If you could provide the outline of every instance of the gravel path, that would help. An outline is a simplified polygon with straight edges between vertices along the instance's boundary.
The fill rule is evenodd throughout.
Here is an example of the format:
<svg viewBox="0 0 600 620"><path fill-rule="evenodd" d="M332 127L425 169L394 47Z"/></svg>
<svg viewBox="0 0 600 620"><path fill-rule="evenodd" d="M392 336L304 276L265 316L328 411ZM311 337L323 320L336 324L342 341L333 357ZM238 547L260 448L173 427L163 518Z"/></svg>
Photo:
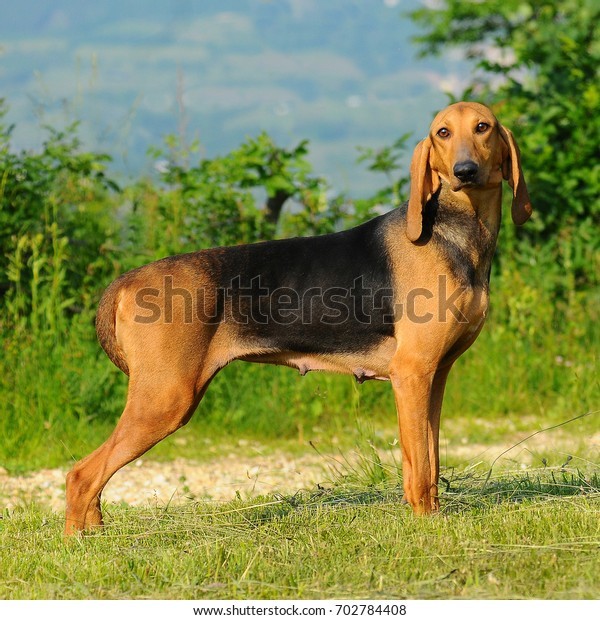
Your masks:
<svg viewBox="0 0 600 620"><path fill-rule="evenodd" d="M276 491L284 493L311 488L328 477L325 458L315 454L296 458L284 453L275 452L266 456L250 456L231 454L200 463L180 458L170 462L155 462L144 459L139 459L117 472L108 484L103 494L103 500L110 502L125 502L130 505L165 504L169 502L180 503L191 499L208 498L219 501L232 500L238 492L245 498ZM45 469L21 476L11 476L0 467L0 509L11 509L34 500L44 504L57 511L64 510L65 497L64 486L66 469Z"/></svg>
<svg viewBox="0 0 600 620"><path fill-rule="evenodd" d="M200 462L180 458L169 462L158 462L141 458L117 472L104 491L103 500L110 502L124 502L130 505L181 503L193 499L232 500L238 492L244 499L271 492L292 493L301 489L310 489L331 479L331 467L338 460L340 472L347 469L348 461L360 461L362 457L352 450L346 451L343 457L320 455L312 451L305 452L300 456L293 456L283 451L269 451L263 454L260 446L240 441L238 447L223 454L216 453L220 448L212 448L215 452L214 458ZM575 455L574 466L596 463L600 460L600 433L596 433L586 441L585 459L577 456L574 436L556 434L550 438L539 435L518 446L515 442L490 446L459 441L449 449L442 443L442 453L451 453L454 461L462 464L491 463L496 456L503 455L496 467L507 465L513 469L542 466L542 458L547 456L551 465L560 465L570 453ZM11 509L35 501L47 505L53 510L63 512L65 503L64 483L67 470L59 468L41 470L21 476L12 476L0 466L0 510ZM399 447L395 446L392 452L387 451L385 461L400 462ZM515 448L504 454L511 446Z"/></svg>

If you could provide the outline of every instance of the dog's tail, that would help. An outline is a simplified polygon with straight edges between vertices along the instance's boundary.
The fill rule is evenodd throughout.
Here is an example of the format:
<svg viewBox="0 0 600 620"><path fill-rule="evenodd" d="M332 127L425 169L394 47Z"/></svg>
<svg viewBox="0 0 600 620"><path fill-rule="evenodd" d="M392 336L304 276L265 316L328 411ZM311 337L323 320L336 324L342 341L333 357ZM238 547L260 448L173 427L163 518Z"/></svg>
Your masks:
<svg viewBox="0 0 600 620"><path fill-rule="evenodd" d="M123 288L123 283L121 277L112 283L105 291L100 301L95 320L97 336L100 344L111 361L121 370L129 376L129 368L123 351L119 345L116 336L116 315L118 306Z"/></svg>

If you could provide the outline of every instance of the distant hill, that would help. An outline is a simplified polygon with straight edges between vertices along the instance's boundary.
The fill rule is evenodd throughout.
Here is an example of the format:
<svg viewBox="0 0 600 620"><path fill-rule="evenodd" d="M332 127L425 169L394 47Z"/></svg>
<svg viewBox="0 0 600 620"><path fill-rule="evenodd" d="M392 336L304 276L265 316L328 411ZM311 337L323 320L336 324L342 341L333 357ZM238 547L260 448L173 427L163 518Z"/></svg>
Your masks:
<svg viewBox="0 0 600 620"><path fill-rule="evenodd" d="M416 30L404 13L420 4L415 0L218 0L161 2L122 0L83 3L78 0L56 0L44 6L34 0L6 3L0 23L0 97L5 97L10 107L9 120L16 123L14 146L33 148L43 140L40 124L59 126L80 118L86 146L110 152L117 168L130 175L149 170L148 147L161 145L164 134L183 132L189 140L199 137L206 155L222 154L250 135L266 130L285 146L309 138L314 168L329 178L336 190L361 195L382 182L355 163L357 145L386 145L406 131L415 131L415 140L425 132L433 113L447 102L443 92L464 81L465 63L448 59L418 61L410 38Z"/></svg>

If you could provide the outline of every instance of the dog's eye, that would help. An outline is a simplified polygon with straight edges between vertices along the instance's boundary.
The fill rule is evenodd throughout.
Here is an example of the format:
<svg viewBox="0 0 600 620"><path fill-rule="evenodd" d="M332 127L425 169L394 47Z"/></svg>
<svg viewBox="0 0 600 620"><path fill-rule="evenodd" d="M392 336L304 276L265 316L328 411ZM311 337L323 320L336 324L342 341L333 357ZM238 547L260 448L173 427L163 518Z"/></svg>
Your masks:
<svg viewBox="0 0 600 620"><path fill-rule="evenodd" d="M490 125L487 123L483 122L479 122L476 128L476 132L479 133L484 133L489 129Z"/></svg>
<svg viewBox="0 0 600 620"><path fill-rule="evenodd" d="M450 132L447 128L443 127L444 128L439 129L437 133L438 136L442 138L447 138L450 136Z"/></svg>

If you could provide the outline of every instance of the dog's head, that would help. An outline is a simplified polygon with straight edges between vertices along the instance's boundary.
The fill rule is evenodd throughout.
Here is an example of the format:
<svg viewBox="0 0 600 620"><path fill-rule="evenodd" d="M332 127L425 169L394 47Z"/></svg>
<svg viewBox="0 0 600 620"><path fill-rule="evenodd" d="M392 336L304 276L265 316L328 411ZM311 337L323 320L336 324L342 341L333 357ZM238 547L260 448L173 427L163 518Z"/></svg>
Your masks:
<svg viewBox="0 0 600 620"><path fill-rule="evenodd" d="M443 180L455 192L466 192L498 186L505 178L513 190L512 217L515 224L523 224L530 217L532 210L521 167L519 149L510 130L502 126L487 107L478 103L460 102L449 106L436 115L430 127L429 136L416 146L411 163L411 184L407 220L407 235L412 242L418 240L422 231L422 211L426 203L437 190Z"/></svg>

